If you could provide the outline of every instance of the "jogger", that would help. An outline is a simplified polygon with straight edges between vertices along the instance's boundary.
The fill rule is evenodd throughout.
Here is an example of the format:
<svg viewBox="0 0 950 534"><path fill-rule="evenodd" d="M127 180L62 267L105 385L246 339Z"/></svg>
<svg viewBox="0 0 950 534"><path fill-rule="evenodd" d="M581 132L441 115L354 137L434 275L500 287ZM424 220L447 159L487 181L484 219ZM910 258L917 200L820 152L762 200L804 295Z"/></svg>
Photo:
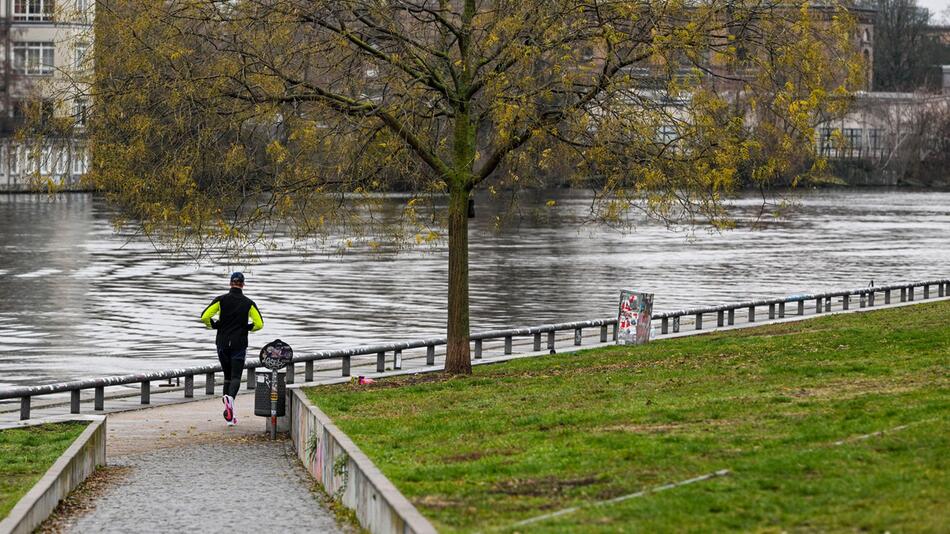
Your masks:
<svg viewBox="0 0 950 534"><path fill-rule="evenodd" d="M239 391L246 357L247 339L248 332L260 330L263 326L263 320L255 302L243 295L244 275L238 271L230 275L230 289L228 293L215 298L202 313L201 320L207 327L217 330L216 341L218 355L224 374L223 402L225 407L223 416L229 425L236 424L237 420L234 414L233 401Z"/></svg>
<svg viewBox="0 0 950 534"><path fill-rule="evenodd" d="M234 350L234 351L218 348L218 358L223 370L224 378L223 394L234 398L240 389L243 370L246 357L246 349Z"/></svg>

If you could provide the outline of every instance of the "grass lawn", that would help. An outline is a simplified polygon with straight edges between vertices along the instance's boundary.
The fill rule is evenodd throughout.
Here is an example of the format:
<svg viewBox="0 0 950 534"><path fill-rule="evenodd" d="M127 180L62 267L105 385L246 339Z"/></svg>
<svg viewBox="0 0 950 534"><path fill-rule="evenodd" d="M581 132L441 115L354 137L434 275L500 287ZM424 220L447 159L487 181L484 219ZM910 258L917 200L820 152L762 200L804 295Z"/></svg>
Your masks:
<svg viewBox="0 0 950 534"><path fill-rule="evenodd" d="M472 377L450 378L438 374L382 380L374 384L309 388L310 398L326 411L440 531L562 532L745 531L838 531L947 532L950 516L950 301L661 341L638 347L613 347L477 367ZM590 504L724 469L731 471L725 476L608 505ZM577 505L580 511L525 526L513 526L514 522Z"/></svg>
<svg viewBox="0 0 950 534"><path fill-rule="evenodd" d="M47 424L22 428L0 430L0 519L5 518L13 507L33 486L82 432L89 424L78 422Z"/></svg>

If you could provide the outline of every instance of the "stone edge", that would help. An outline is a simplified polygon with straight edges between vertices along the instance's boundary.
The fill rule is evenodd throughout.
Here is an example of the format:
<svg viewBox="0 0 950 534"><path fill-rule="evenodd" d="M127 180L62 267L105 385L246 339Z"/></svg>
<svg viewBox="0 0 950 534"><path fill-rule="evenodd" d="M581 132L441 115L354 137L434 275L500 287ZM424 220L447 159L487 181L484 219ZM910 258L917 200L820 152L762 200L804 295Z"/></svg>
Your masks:
<svg viewBox="0 0 950 534"><path fill-rule="evenodd" d="M329 495L339 499L345 507L354 511L361 526L374 534L431 534L437 532L433 525L427 520L375 465L329 417L310 401L298 384L288 387L291 440L297 455L308 471L320 484ZM308 447L311 435L316 435L318 442L313 452Z"/></svg>
<svg viewBox="0 0 950 534"><path fill-rule="evenodd" d="M46 519L63 499L101 465L105 465L106 457L106 417L93 415L73 415L67 416L30 420L2 426L3 429L28 427L43 424L73 421L90 423L87 427L47 471L42 477L17 503L0 523L0 534L29 534Z"/></svg>

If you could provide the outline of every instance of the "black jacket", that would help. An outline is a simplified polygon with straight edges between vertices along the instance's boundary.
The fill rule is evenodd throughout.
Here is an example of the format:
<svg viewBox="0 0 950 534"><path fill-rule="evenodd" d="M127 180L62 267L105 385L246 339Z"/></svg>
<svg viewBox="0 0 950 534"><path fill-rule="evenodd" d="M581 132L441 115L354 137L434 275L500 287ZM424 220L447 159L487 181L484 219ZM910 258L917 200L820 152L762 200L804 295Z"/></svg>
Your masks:
<svg viewBox="0 0 950 534"><path fill-rule="evenodd" d="M263 327L263 320L255 303L244 295L241 289L232 287L228 293L217 297L206 307L201 316L201 320L209 327L217 330L216 344L219 349L226 349L235 350L246 349L248 345L247 335L249 331L257 331ZM214 315L218 315L218 320L214 319Z"/></svg>

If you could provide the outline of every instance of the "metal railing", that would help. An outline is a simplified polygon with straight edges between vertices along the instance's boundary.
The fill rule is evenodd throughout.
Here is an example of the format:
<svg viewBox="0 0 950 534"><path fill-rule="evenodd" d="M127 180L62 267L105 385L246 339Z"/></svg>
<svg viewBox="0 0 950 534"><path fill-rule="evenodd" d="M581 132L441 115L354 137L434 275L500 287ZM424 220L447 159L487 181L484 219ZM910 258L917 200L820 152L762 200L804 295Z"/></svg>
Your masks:
<svg viewBox="0 0 950 534"><path fill-rule="evenodd" d="M831 312L833 298L840 298L841 310L849 310L852 298L857 297L859 308L873 307L879 296L883 296L885 306L890 303L898 290L900 302L914 301L917 288L922 289L923 300L931 298L931 287L936 287L938 297L950 296L950 278L849 290L800 295L688 309L654 314L651 319L659 322L661 336L680 332L682 317L693 317L693 330L703 330L703 316L715 314L717 327L735 325L736 310L745 310L747 324L756 322L756 310L768 307L768 319L785 318L789 312L803 317L807 305L813 301L815 314ZM16 388L0 391L0 400L20 398L20 419L30 419L31 397L70 392L70 413L80 413L80 391L94 389L94 411L104 410L105 387L140 383L141 404L150 404L151 382L184 378L184 398L194 398L195 376L205 375L205 395L214 395L215 375L223 370L219 364L135 374ZM392 353L392 369L401 369L403 350L426 348L426 366L435 366L435 347L446 345L445 337L411 341L315 352L296 356L286 370L286 383L291 384L295 381L295 364L303 362L305 382L313 381L315 361L341 360L342 377L350 376L352 359L359 356L376 356L376 372L386 371L386 355ZM513 353L513 339L531 336L533 352L541 351L545 335L545 350L555 350L557 332L573 331L573 345L582 346L584 329L599 329L599 339L601 343L617 339L617 318L610 318L474 333L469 337L474 344L473 359L482 359L484 341L503 340L505 356ZM248 389L254 389L256 381L255 370L261 365L257 357L245 361ZM787 304L796 304L795 309L788 311Z"/></svg>

